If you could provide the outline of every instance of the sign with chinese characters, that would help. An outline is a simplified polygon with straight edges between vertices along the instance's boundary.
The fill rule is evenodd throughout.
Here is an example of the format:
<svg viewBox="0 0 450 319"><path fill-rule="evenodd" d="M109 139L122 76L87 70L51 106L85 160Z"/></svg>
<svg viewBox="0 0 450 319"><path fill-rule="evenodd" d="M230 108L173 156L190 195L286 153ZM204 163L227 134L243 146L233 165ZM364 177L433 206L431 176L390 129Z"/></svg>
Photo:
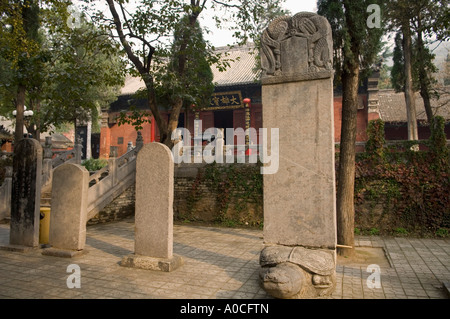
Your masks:
<svg viewBox="0 0 450 319"><path fill-rule="evenodd" d="M244 107L241 91L234 91L232 92L220 92L212 94L209 106L203 110L213 110L232 109L236 109Z"/></svg>

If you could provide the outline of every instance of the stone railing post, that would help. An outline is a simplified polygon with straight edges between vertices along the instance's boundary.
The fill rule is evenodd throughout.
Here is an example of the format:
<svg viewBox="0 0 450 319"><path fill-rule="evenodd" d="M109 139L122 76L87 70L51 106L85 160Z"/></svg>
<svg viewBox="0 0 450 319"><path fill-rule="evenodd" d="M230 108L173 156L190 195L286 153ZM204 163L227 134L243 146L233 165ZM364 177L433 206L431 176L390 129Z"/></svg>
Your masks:
<svg viewBox="0 0 450 319"><path fill-rule="evenodd" d="M74 145L75 153L75 163L77 164L81 164L82 150L82 139L78 136L77 135L76 140Z"/></svg>
<svg viewBox="0 0 450 319"><path fill-rule="evenodd" d="M116 146L110 146L110 153L108 161L109 171L112 181L112 185L115 186L117 183L117 163L118 151L118 147Z"/></svg>
<svg viewBox="0 0 450 319"><path fill-rule="evenodd" d="M127 152L128 152L134 149L133 144L130 140L127 145Z"/></svg>
<svg viewBox="0 0 450 319"><path fill-rule="evenodd" d="M51 183L52 177L52 173L53 169L52 164L52 155L53 157L52 148L52 140L51 136L47 136L45 139L45 143L43 149L43 154L42 175L42 186L46 185Z"/></svg>
<svg viewBox="0 0 450 319"><path fill-rule="evenodd" d="M136 150L138 151L143 147L144 143L143 139L142 134L139 130L137 133L136 144Z"/></svg>

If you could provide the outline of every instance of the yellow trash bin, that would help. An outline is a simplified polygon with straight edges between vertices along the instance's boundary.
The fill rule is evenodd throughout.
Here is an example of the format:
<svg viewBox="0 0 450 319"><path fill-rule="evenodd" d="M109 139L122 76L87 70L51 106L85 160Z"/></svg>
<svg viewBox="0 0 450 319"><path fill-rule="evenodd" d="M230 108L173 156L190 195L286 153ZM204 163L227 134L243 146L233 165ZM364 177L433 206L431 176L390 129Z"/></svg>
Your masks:
<svg viewBox="0 0 450 319"><path fill-rule="evenodd" d="M40 210L40 215L39 236L39 243L42 244L48 244L49 242L49 235L50 215L50 211L51 211L50 207L41 207Z"/></svg>

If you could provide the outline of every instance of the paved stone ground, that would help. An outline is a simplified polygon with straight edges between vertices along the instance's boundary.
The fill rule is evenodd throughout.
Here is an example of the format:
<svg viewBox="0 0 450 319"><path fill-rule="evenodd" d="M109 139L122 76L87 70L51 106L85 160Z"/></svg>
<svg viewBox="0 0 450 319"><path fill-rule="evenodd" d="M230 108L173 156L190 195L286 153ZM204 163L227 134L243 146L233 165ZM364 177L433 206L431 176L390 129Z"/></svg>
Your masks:
<svg viewBox="0 0 450 319"><path fill-rule="evenodd" d="M262 231L256 230L174 225L174 252L184 258L185 264L174 272L167 273L121 267L118 263L122 257L132 253L134 248L134 219L87 227L87 254L70 259L42 255L40 248L24 253L0 250L0 298L90 298L99 298L218 299L261 299L270 298L259 286L258 276L259 268L258 256L263 246ZM337 269L337 287L331 298L337 299L412 298L449 298L442 282L450 281L450 240L367 237L356 238L360 259L355 261L339 259ZM66 268L71 264L78 264L81 270L81 288L68 289L66 281L69 275ZM369 263L379 264L380 268L381 288L368 288L367 278L372 274L366 270ZM9 243L9 225L0 225L0 246Z"/></svg>

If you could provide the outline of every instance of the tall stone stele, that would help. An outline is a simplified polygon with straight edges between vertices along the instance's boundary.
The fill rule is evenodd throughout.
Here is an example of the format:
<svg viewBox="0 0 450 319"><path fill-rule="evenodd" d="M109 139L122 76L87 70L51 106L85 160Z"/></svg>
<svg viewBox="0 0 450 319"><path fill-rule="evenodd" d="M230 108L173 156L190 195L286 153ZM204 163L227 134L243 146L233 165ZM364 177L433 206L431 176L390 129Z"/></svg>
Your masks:
<svg viewBox="0 0 450 319"><path fill-rule="evenodd" d="M264 241L266 246L261 253L260 258L261 269L260 276L262 285L267 292L278 298L315 298L331 294L335 288L336 268L336 227L334 149L332 41L330 25L325 18L313 13L301 12L291 17L287 16L276 18L261 35L262 80L263 127L267 129L279 128L279 169L275 174L264 174ZM268 137L267 145L273 145ZM272 154L269 147L268 154Z"/></svg>
<svg viewBox="0 0 450 319"><path fill-rule="evenodd" d="M174 162L172 153L166 145L154 142L142 146L137 155L135 191L136 195L135 208L135 253L122 258L121 266L169 272L179 268L183 263L182 257L173 253L173 207L174 185Z"/></svg>
<svg viewBox="0 0 450 319"><path fill-rule="evenodd" d="M33 247L38 247L39 243L39 228L40 208L42 161L42 148L40 144L37 140L29 138L24 138L15 145L13 164L12 189L11 204L10 239L10 245L14 246Z"/></svg>

